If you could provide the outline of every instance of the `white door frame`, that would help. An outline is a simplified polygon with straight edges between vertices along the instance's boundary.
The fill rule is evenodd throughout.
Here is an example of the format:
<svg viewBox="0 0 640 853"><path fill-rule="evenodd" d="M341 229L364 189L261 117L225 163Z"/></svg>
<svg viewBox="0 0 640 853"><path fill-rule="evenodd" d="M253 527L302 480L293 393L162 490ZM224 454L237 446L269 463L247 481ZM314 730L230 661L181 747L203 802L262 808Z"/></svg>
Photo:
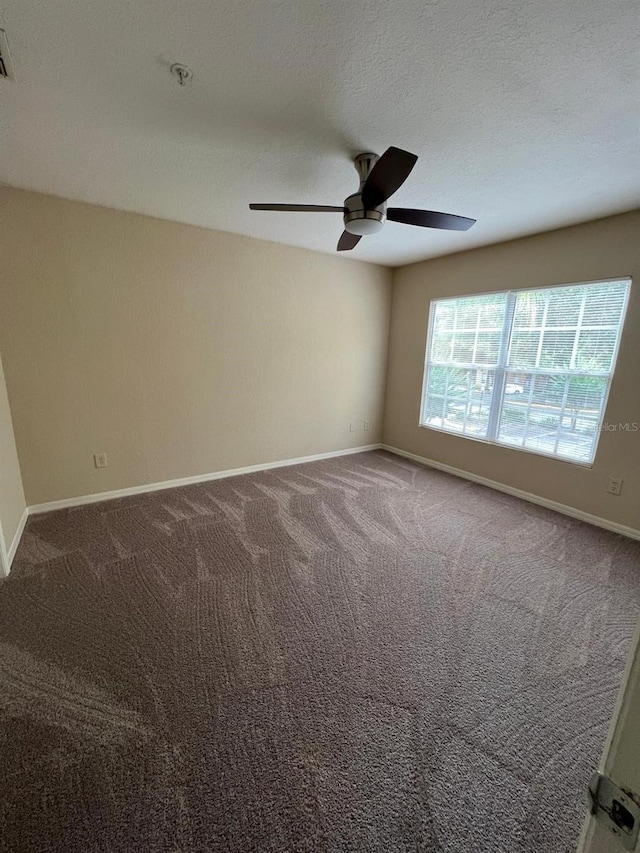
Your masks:
<svg viewBox="0 0 640 853"><path fill-rule="evenodd" d="M598 770L613 780L618 786L640 794L640 619L637 624L616 704ZM621 853L624 849L619 840L590 814L585 821L576 853ZM587 798L586 787L584 793Z"/></svg>

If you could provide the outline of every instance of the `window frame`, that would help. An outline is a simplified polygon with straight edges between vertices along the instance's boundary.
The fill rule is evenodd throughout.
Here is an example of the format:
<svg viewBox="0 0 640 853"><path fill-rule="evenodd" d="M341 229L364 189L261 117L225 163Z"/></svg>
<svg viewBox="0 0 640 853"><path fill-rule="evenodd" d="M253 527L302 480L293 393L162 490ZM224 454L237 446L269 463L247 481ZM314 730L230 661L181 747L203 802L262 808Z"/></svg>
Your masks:
<svg viewBox="0 0 640 853"><path fill-rule="evenodd" d="M473 292L449 296L434 297L430 299L425 354L422 375L422 390L418 415L418 427L443 434L513 451L527 453L585 468L592 468L595 462L607 408L610 390L615 371L626 318L633 280L629 274L600 279L504 290ZM505 317L499 345L498 365L490 368L495 374L493 393L499 388L498 402L491 405L487 433L492 427L496 436L499 428L501 408L504 404L506 375L509 371L508 365L499 363L507 360L512 339L516 299L519 294L572 287L593 286L615 282L627 284L621 315L620 328L613 351L610 371L575 371L575 376L596 376L606 378L600 420L590 461L575 459L524 446L511 445L496 439L456 432L423 422L427 398L427 382L434 325L435 303L506 294ZM571 372L566 369L520 368L521 372L549 375L566 375ZM478 369L476 365L455 365L461 369Z"/></svg>

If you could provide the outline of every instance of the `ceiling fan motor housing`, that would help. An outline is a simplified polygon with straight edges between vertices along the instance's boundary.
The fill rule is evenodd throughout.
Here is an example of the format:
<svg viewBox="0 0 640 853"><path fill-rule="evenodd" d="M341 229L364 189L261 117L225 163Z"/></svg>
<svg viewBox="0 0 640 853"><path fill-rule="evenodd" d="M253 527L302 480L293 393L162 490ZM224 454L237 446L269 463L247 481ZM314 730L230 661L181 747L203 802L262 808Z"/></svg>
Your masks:
<svg viewBox="0 0 640 853"><path fill-rule="evenodd" d="M344 218L344 228L350 233L361 236L371 235L380 231L386 219L386 202L374 208L367 210L363 206L361 194L367 179L373 167L379 158L375 153L364 153L359 155L354 159L354 164L360 178L360 186L358 192L347 197L344 202L345 211Z"/></svg>

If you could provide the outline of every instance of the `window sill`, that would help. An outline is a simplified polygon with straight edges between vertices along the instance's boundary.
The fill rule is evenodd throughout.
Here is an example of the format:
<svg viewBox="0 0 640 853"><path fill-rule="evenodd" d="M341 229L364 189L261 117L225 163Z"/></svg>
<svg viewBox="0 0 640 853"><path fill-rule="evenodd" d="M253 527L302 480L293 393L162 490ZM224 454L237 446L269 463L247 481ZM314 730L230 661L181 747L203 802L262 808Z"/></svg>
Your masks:
<svg viewBox="0 0 640 853"><path fill-rule="evenodd" d="M419 422L418 424L419 428L429 430L456 438L468 440L485 445L496 447L506 450L518 452L545 458L561 463L573 465L583 468L592 469L595 460L587 461L576 460L554 455L530 448L516 446L490 440L481 437L465 434L453 432L449 430L445 430L432 425Z"/></svg>

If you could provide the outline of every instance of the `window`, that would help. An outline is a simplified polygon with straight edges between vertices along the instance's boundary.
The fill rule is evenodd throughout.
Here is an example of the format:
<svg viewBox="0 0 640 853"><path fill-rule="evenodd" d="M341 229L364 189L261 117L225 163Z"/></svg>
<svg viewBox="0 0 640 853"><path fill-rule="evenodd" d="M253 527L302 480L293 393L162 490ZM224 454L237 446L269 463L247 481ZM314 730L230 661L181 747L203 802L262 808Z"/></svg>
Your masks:
<svg viewBox="0 0 640 853"><path fill-rule="evenodd" d="M593 462L628 299L630 279L620 280L441 299L431 301L426 363L420 421L422 426L585 464Z"/></svg>

